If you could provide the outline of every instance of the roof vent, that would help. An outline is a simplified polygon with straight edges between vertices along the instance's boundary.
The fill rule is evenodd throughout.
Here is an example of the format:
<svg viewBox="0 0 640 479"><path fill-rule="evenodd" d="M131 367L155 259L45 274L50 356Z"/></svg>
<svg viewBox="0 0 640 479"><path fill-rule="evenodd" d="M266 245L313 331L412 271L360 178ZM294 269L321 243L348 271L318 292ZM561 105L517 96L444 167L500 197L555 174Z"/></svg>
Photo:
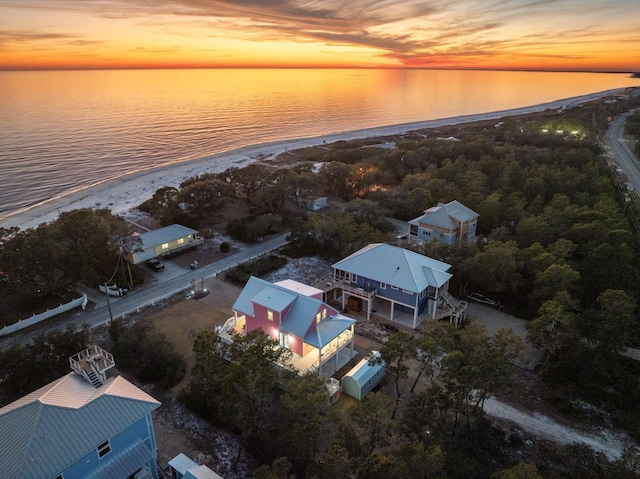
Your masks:
<svg viewBox="0 0 640 479"><path fill-rule="evenodd" d="M114 367L115 363L113 356L108 352L98 346L94 345L86 349L69 358L71 368L74 372L82 377L96 388L102 386L106 381L106 371Z"/></svg>

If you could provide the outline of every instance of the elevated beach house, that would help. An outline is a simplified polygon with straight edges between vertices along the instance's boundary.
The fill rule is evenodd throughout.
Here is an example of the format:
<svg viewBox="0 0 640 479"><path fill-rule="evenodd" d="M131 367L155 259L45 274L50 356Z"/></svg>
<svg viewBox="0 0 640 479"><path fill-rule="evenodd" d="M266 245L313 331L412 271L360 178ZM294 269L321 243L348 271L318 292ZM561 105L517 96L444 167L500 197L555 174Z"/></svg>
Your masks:
<svg viewBox="0 0 640 479"><path fill-rule="evenodd" d="M423 215L414 219L409 222L409 239L415 241L424 241L428 242L437 240L448 245L458 245L464 242L475 242L477 222L479 214L455 200L445 204L441 203L426 210Z"/></svg>
<svg viewBox="0 0 640 479"><path fill-rule="evenodd" d="M196 246L203 243L204 239L198 235L196 230L177 224L168 226L136 235L134 239L123 253L125 258L132 264L138 264L150 259L177 253Z"/></svg>
<svg viewBox="0 0 640 479"><path fill-rule="evenodd" d="M156 442L151 413L161 405L158 401L120 376L107 378L106 372L114 366L113 356L95 345L70 358L72 372L0 409L0 442L2 449L0 456L0 476L4 478L47 478L58 479L81 478L113 478L158 479Z"/></svg>
<svg viewBox="0 0 640 479"><path fill-rule="evenodd" d="M458 324L463 320L467 307L467 303L453 298L448 291L449 280L452 276L448 271L451 265L399 247L377 242L365 247L332 265L333 275L326 289L334 292L334 298L338 291L342 291L342 309L348 304L352 310L355 305L358 310L363 303L366 308L367 321L373 312L393 322L397 322L415 329L421 324L422 318L429 319L449 318L451 322Z"/></svg>
<svg viewBox="0 0 640 479"><path fill-rule="evenodd" d="M280 347L289 349L293 354L290 366L301 374L314 373L327 377L347 363L354 355L354 330L355 320L343 315L337 310L322 301L323 290L318 289L296 281L290 280L273 283L251 276L233 305L234 317L230 318L221 329L220 334L223 340L229 343L233 340L233 334L245 334L259 328L278 343Z"/></svg>

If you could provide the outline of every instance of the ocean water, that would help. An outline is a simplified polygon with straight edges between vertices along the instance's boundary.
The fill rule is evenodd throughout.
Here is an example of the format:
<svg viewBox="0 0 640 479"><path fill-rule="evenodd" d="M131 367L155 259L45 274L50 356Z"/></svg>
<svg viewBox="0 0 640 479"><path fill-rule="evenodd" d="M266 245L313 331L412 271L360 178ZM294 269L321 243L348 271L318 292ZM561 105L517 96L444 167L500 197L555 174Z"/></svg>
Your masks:
<svg viewBox="0 0 640 479"><path fill-rule="evenodd" d="M357 70L199 69L195 70L132 70L21 72L0 72L0 219L56 197L63 196L105 180L164 165L199 158L245 146L267 142L315 136L381 126L511 109L628 86L640 86L640 81L625 74L421 70Z"/></svg>

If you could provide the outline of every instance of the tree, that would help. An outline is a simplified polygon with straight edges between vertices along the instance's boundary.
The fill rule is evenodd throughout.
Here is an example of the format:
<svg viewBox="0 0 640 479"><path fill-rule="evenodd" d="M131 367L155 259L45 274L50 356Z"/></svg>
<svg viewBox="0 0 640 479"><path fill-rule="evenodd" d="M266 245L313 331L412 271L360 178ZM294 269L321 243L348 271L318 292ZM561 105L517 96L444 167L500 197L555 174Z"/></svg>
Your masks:
<svg viewBox="0 0 640 479"><path fill-rule="evenodd" d="M492 475L490 479L543 479L538 470L535 464L531 463L520 462L519 464L508 469L504 469Z"/></svg>
<svg viewBox="0 0 640 479"><path fill-rule="evenodd" d="M550 300L558 293L564 291L571 293L575 293L577 289L580 274L567 264L553 264L542 272L536 273L534 283L534 296L541 300Z"/></svg>
<svg viewBox="0 0 640 479"><path fill-rule="evenodd" d="M287 451L287 455L297 471L302 474L307 465L315 461L321 445L325 443L329 433L334 428L331 420L330 411L331 407L324 382L319 376L313 375L300 376L296 375L288 380L285 393L280 399L280 406L278 410L280 435L279 433L276 450Z"/></svg>
<svg viewBox="0 0 640 479"><path fill-rule="evenodd" d="M206 215L210 215L221 210L224 204L232 194L231 190L227 184L218 180L209 178L209 179L193 182L182 188L179 194L179 199L184 202L189 204L198 218L202 218Z"/></svg>
<svg viewBox="0 0 640 479"><path fill-rule="evenodd" d="M528 326L528 338L535 348L543 350L542 364L546 363L549 359L553 359L564 346L568 343L576 341L576 328L573 301L567 292L564 291L556 295L555 299L545 301L538 311L538 315Z"/></svg>
<svg viewBox="0 0 640 479"><path fill-rule="evenodd" d="M490 293L500 293L513 292L517 291L521 278L518 268L517 262L518 248L514 241L509 241L505 243L498 241L491 241L473 257L473 268L474 282L483 285L485 290Z"/></svg>
<svg viewBox="0 0 640 479"><path fill-rule="evenodd" d="M635 300L625 292L620 290L607 290L597 297L598 310L594 320L598 323L592 325L589 337L598 350L607 356L619 353L628 345L637 324L637 318L636 314L637 304Z"/></svg>
<svg viewBox="0 0 640 479"><path fill-rule="evenodd" d="M353 412L353 418L358 427L366 438L364 442L370 454L377 448L388 444L394 425L390 412L392 408L393 400L381 392L373 392L368 394Z"/></svg>
<svg viewBox="0 0 640 479"><path fill-rule="evenodd" d="M407 360L415 357L415 347L408 333L400 330L392 334L380 350L380 357L374 357L368 361L373 364L385 364L385 369L386 377L391 377L394 383L394 387L396 395L395 403L391 417L394 420L398 408L403 390L402 383L408 376L409 368L406 363Z"/></svg>

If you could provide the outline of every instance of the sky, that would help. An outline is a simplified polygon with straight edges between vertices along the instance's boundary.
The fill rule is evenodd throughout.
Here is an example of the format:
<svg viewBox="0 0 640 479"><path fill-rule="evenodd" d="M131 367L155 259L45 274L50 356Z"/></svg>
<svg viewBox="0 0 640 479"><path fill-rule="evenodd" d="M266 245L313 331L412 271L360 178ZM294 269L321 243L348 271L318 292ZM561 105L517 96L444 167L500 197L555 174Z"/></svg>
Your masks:
<svg viewBox="0 0 640 479"><path fill-rule="evenodd" d="M46 69L237 67L316 68L416 68L550 70L577 71L640 71L640 0L240 0L0 0L0 70Z"/></svg>

